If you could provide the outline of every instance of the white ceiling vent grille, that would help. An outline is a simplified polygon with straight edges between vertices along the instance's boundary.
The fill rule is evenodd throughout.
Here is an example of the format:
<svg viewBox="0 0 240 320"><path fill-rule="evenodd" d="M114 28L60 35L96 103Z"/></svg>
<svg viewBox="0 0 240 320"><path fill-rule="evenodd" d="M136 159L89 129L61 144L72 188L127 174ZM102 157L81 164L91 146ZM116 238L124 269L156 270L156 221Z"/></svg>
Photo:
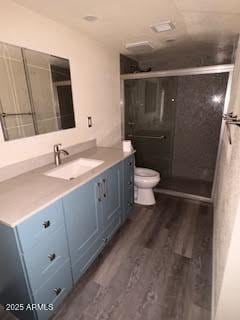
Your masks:
<svg viewBox="0 0 240 320"><path fill-rule="evenodd" d="M157 24L153 25L150 26L150 27L154 32L158 33L168 31L174 30L175 28L174 24L169 20L167 21L163 21Z"/></svg>
<svg viewBox="0 0 240 320"><path fill-rule="evenodd" d="M127 43L125 46L125 47L129 52L137 54L140 53L151 52L154 48L152 44L148 41L141 41L139 42Z"/></svg>

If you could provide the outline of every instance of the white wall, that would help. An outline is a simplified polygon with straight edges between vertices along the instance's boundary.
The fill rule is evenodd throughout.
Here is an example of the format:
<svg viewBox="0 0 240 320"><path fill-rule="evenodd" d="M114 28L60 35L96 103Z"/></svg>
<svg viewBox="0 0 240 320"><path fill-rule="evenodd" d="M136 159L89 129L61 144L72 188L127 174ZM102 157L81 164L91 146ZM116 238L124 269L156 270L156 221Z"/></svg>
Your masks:
<svg viewBox="0 0 240 320"><path fill-rule="evenodd" d="M239 301L240 283L240 258L239 254L240 232L240 208L239 206L233 230L231 243L228 252L228 256L225 269L219 300L216 311L216 320L240 320L240 305Z"/></svg>
<svg viewBox="0 0 240 320"><path fill-rule="evenodd" d="M236 320L240 319L240 305L239 301L240 281L240 214L239 210L240 206L240 128L236 126L231 126L232 145L229 144L225 127L225 133L223 139L223 143L221 151L219 164L217 172L217 179L214 200L214 221L213 254L213 306L212 319L219 320ZM240 117L240 41L237 50L230 99L229 111L232 111Z"/></svg>
<svg viewBox="0 0 240 320"><path fill-rule="evenodd" d="M100 43L90 39L85 35L32 12L7 0L0 0L0 41L6 42L31 49L40 51L66 58L70 60L74 106L76 123L76 128L13 141L6 142L0 141L0 167L37 156L51 151L53 144L61 142L65 146L96 138L99 145L110 145L120 141L120 112L119 103L120 99L119 58L119 54L113 51L108 48L104 48ZM87 118L90 114L93 118L93 128L87 128Z"/></svg>

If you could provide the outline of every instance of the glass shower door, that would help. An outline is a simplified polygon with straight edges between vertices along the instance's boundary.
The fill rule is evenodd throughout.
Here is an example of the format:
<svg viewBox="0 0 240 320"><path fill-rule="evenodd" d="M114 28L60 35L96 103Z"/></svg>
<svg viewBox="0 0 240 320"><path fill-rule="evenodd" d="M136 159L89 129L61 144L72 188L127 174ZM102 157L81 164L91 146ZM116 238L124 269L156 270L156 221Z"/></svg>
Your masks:
<svg viewBox="0 0 240 320"><path fill-rule="evenodd" d="M214 176L221 124L226 91L228 80L228 73L220 73L198 74L142 79L129 79L124 81L125 105L125 139L131 139L136 151L136 166L150 168L160 172L161 180L158 186L161 189L210 198Z"/></svg>
<svg viewBox="0 0 240 320"><path fill-rule="evenodd" d="M125 95L125 138L131 140L134 147L137 151L136 156L136 166L143 167L151 168L160 172L162 177L165 178L172 176L172 168L173 146L176 108L176 103L177 81L175 77L157 78L142 79L126 80L124 89Z"/></svg>

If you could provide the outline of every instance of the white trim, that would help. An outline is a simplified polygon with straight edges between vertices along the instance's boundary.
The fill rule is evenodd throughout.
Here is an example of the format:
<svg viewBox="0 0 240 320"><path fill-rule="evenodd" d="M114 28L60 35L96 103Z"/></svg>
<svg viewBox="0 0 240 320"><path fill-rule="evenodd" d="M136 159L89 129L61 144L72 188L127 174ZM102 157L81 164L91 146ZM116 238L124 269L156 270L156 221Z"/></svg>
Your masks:
<svg viewBox="0 0 240 320"><path fill-rule="evenodd" d="M1 123L0 124L0 143L4 142L5 141L3 133L3 129Z"/></svg>
<svg viewBox="0 0 240 320"><path fill-rule="evenodd" d="M222 151L224 139L225 123L222 119L221 131L220 132L218 151L217 154L216 164L213 183L211 199L212 199L213 207L213 214L214 212L214 198L216 190L216 185L217 177L219 169L220 162L220 156ZM216 264L215 257L213 254L212 269L212 292L211 315L211 319L214 320L216 311L216 306L215 295L216 291L215 278L215 268ZM232 70L229 74L227 89L225 99L224 108L223 113L227 113L229 107L231 94L231 90L233 78L233 72ZM214 223L213 229L213 233L212 248L213 252L216 252L214 237L215 233L215 225Z"/></svg>
<svg viewBox="0 0 240 320"><path fill-rule="evenodd" d="M213 183L211 196L212 202L213 200L216 188L216 183L219 166L220 155L222 150L223 145L223 141L225 128L225 122L222 118L222 122L220 132L218 149L217 154L215 169L213 181ZM232 70L229 74L226 92L224 105L223 112L223 113L227 113L229 106L230 99L231 93L231 89L233 76L233 72Z"/></svg>
<svg viewBox="0 0 240 320"><path fill-rule="evenodd" d="M151 78L158 77L182 76L192 75L203 74L220 73L229 72L233 71L234 65L232 64L226 64L222 65L218 65L202 67L192 68L179 69L162 71L145 72L139 73L124 74L120 76L122 80L133 79Z"/></svg>
<svg viewBox="0 0 240 320"><path fill-rule="evenodd" d="M172 190L157 188L153 190L155 192L168 195L184 198L194 200L210 203L212 203L212 202L211 198L202 196L200 196L192 194L181 192L176 191Z"/></svg>
<svg viewBox="0 0 240 320"><path fill-rule="evenodd" d="M124 140L125 138L125 103L124 86L124 80L121 79L120 82L120 105L121 121L121 139Z"/></svg>
<svg viewBox="0 0 240 320"><path fill-rule="evenodd" d="M215 299L216 291L215 277L216 275L215 271L216 265L216 257L214 253L216 252L215 239L215 227L216 227L215 223L213 223L212 240L212 277L212 281L211 300L211 320L214 320L215 316L216 308L216 303ZM215 210L214 205L214 200L212 209L213 215L213 222L214 220L214 214Z"/></svg>

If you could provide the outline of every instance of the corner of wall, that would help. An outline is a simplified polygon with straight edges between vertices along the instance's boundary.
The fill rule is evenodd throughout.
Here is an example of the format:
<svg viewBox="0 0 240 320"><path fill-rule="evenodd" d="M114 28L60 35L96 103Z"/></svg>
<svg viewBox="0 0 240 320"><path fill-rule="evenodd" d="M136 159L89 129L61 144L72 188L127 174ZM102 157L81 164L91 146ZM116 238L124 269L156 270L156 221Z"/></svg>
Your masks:
<svg viewBox="0 0 240 320"><path fill-rule="evenodd" d="M238 288L238 284L234 285L234 281L231 274L235 272L235 283L240 279L240 272L236 270L238 265L240 271L240 261L238 261L238 254L234 253L237 238L240 232L235 230L240 222L239 206L240 207L239 191L240 181L240 149L239 128L235 126L231 126L232 145L229 144L226 132L223 131L221 139L221 150L218 159L218 166L216 174L216 184L213 196L214 208L214 223L213 246L213 279L212 302L212 320L240 319L240 307L238 311L238 304L234 306L235 297L233 291L234 286ZM240 82L240 42L239 40L235 55L236 59L232 79L231 89L229 95L229 107L228 111L232 111L236 114L240 115L240 94L239 90ZM232 308L236 310L237 317L233 313L227 314L224 310L229 310ZM240 239L237 240L239 245Z"/></svg>

